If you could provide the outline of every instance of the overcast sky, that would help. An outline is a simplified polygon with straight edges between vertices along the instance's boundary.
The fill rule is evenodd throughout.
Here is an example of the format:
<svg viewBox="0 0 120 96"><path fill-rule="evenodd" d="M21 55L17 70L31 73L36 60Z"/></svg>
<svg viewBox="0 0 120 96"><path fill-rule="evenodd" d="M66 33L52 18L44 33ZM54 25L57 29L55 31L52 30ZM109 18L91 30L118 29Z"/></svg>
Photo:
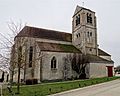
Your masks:
<svg viewBox="0 0 120 96"><path fill-rule="evenodd" d="M16 22L19 22L19 20L22 20L23 23L27 23L27 25L34 26L42 28L50 29L54 29L59 31L63 31L71 33L72 27L72 17L75 9L77 5L82 6L83 6L83 3L82 2L84 1L84 7L88 8L96 12L97 19L97 23L98 41L99 47L112 55L112 59L114 60L115 64L115 66L120 65L120 19L120 0L4 0L0 0L0 33L6 34L11 32L10 31L7 26L7 22L11 19Z"/></svg>

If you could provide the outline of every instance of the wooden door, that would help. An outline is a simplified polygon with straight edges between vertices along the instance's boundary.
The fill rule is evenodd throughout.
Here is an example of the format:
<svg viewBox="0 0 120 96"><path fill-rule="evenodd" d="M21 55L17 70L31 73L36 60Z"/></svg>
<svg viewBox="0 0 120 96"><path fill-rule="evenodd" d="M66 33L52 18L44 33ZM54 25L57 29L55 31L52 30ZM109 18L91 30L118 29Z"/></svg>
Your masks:
<svg viewBox="0 0 120 96"><path fill-rule="evenodd" d="M113 66L107 66L108 76L109 77L113 77Z"/></svg>

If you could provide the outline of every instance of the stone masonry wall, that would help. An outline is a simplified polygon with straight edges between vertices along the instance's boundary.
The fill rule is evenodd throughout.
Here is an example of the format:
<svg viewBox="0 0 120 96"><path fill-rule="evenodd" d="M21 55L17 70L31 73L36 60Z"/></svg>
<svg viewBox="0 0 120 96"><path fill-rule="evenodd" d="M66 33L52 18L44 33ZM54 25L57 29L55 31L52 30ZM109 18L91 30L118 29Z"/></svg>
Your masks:
<svg viewBox="0 0 120 96"><path fill-rule="evenodd" d="M105 66L113 66L113 64L109 64L97 63L90 63L90 78L104 77L107 77L108 76L107 67Z"/></svg>

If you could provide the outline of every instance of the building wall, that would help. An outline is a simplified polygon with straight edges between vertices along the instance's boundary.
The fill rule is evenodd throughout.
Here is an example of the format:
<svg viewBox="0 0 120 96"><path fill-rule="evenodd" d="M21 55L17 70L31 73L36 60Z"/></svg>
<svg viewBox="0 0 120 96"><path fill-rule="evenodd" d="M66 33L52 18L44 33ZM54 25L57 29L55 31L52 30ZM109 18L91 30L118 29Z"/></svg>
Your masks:
<svg viewBox="0 0 120 96"><path fill-rule="evenodd" d="M108 75L107 65L108 66L115 66L113 64L99 63L90 63L90 78L104 77L107 77Z"/></svg>
<svg viewBox="0 0 120 96"><path fill-rule="evenodd" d="M40 73L39 72L40 70L39 65L40 67L39 62L41 62L41 61L37 59L40 59L39 56L38 56L41 51L40 49L39 51L39 48L36 43L39 42L45 42L54 43L63 44L67 44L71 45L73 43L64 41L59 41L44 39L39 38L23 37L16 37L15 40L15 51L14 49L15 54L11 53L13 54L10 56L14 55L14 61L11 62L19 62L18 61L18 49L21 45L22 49L22 54L23 64L27 64L26 65L22 65L23 67L26 66L26 72L25 79L29 79L33 78L31 75L33 71L35 72L34 77L34 78L38 79L36 78L40 78L39 75ZM29 68L29 50L30 46L33 46L34 50L33 48L33 61L35 61L31 63L33 64L32 68ZM24 72L22 69L21 76L22 80L24 78L23 74L24 76ZM14 78L16 82L17 74L18 73L15 73ZM18 68L15 68L15 72L17 69ZM17 64L14 66L17 67ZM13 63L11 63L12 66ZM11 60L13 60L12 58Z"/></svg>
<svg viewBox="0 0 120 96"><path fill-rule="evenodd" d="M17 77L18 79L18 68L16 68L14 69L13 82L17 82L18 81ZM21 67L20 74L20 83L21 81L22 80L24 79L24 71Z"/></svg>
<svg viewBox="0 0 120 96"><path fill-rule="evenodd" d="M36 41L42 41L37 38L31 38L25 37L27 38L21 38L21 39L19 38L16 42L15 45L16 43L15 49L16 49L20 46L24 47L23 48L23 52L27 52L25 54L26 56L25 57L26 59L24 63L26 63L26 70L25 79L30 79L35 78L33 79L38 79L39 82L43 80L48 80L63 79L64 77L63 73L65 72L62 72L66 70L63 70L64 64L64 60L62 59L66 57L69 55L73 55L73 53L56 52L52 52L42 51L39 49L39 46L37 46ZM106 77L105 76L109 75L108 74L107 71L107 67L105 66L112 66L114 65L99 63L91 63L87 65L86 69L87 75L86 73L87 78ZM29 58L28 54L29 52L29 47L32 46L34 47L33 58L33 65L30 69L29 66L29 61L28 57ZM70 69L67 74L67 78L76 77L77 75L77 73L72 70L71 65L70 63L69 65ZM51 60L53 56L55 56L57 60L57 68L54 70L51 69ZM21 73L21 79L24 79L24 71L22 68ZM19 74L15 73L14 78L15 83L17 80L17 75ZM66 42L61 42L61 44L63 44ZM16 62L17 60L17 54L16 56ZM59 40L58 42L56 41L56 43L59 43ZM32 77L32 73L34 74ZM44 41L47 42L47 41L48 40ZM54 43L55 43L55 42L51 42ZM68 44L67 42L66 44ZM40 54L40 58L39 56ZM15 70L17 70L16 68ZM20 42L19 40L20 39Z"/></svg>
<svg viewBox="0 0 120 96"><path fill-rule="evenodd" d="M39 66L41 62L42 63L41 66L42 68L41 73L39 72L41 71L37 72L37 70L40 70L40 68L41 67L36 67L36 72L34 73L36 73L36 77L43 80L51 80L60 79L64 79L64 75L63 75L65 70L63 69L65 65L64 66L65 63L64 58L67 58L70 54L72 57L73 53L63 53L59 52L61 53L57 52L45 52L41 53L45 55L42 57L40 63L39 61ZM75 71L74 73L71 68L71 64L70 61L67 65L67 66L69 70L67 72L67 78L71 78L73 75L73 77L77 75ZM56 65L57 63L56 69L51 69L51 60L55 55L57 61ZM41 76L41 78L40 78L40 73L41 74Z"/></svg>

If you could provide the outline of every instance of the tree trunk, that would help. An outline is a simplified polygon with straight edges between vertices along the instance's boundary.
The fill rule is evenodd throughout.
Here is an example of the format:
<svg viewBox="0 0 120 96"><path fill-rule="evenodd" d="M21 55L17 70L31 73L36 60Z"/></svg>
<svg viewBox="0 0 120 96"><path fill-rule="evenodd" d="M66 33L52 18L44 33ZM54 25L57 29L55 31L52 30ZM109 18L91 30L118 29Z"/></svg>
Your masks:
<svg viewBox="0 0 120 96"><path fill-rule="evenodd" d="M11 71L10 82L10 83L12 87L13 79L14 71L12 69Z"/></svg>
<svg viewBox="0 0 120 96"><path fill-rule="evenodd" d="M42 58L40 58L40 83L42 80Z"/></svg>
<svg viewBox="0 0 120 96"><path fill-rule="evenodd" d="M20 90L20 64L18 64L18 76L17 89L17 94L21 93L20 92L19 88Z"/></svg>
<svg viewBox="0 0 120 96"><path fill-rule="evenodd" d="M18 50L18 76L17 89L17 94L21 93L20 92L20 89L19 91L20 87L20 70L21 66L22 54L22 47L20 46Z"/></svg>
<svg viewBox="0 0 120 96"><path fill-rule="evenodd" d="M25 84L26 78L26 63L25 61L24 73L24 80L23 80Z"/></svg>

